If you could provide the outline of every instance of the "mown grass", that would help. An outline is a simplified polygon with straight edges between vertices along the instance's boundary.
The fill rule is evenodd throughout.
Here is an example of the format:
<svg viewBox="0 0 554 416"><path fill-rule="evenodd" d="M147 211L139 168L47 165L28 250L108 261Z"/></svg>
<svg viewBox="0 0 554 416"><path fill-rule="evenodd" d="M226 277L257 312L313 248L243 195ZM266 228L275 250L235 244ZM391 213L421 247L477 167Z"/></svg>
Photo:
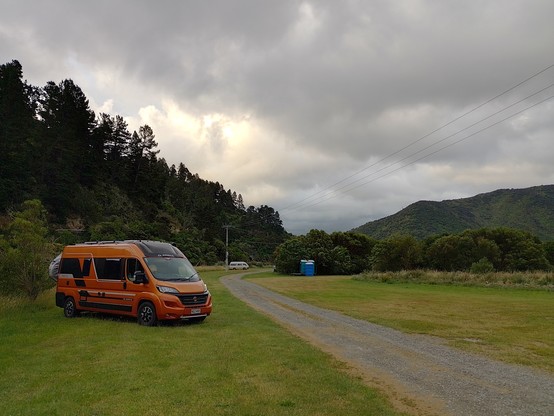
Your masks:
<svg viewBox="0 0 554 416"><path fill-rule="evenodd" d="M4 415L171 415L194 414L227 415L398 415L380 394L366 387L359 378L353 377L340 363L300 340L231 296L217 280L225 271L207 271L202 273L214 297L214 312L203 324L166 325L152 328L141 327L132 320L96 315L86 315L73 319L64 318L61 308L54 307L54 291L43 294L33 303L16 299L0 299L0 406Z"/></svg>
<svg viewBox="0 0 554 416"><path fill-rule="evenodd" d="M554 372L554 293L550 291L493 287L461 286L451 284L402 282L392 284L393 279L387 279L385 283L377 281L354 279L350 277L301 277L279 276L274 273L257 275L257 283L283 294L321 307L335 310L351 316L411 333L427 334L445 339L450 345L507 362L521 364Z"/></svg>

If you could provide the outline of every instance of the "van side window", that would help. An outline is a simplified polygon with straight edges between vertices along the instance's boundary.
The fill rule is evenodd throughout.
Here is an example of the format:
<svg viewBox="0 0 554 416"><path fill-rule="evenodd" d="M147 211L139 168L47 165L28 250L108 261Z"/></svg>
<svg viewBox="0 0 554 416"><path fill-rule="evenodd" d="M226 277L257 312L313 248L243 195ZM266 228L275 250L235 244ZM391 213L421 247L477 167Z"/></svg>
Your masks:
<svg viewBox="0 0 554 416"><path fill-rule="evenodd" d="M126 276L129 281L134 282L135 278L134 274L136 271L140 271L144 272L144 269L142 265L138 259L133 258L129 258L128 260L127 258L127 267Z"/></svg>
<svg viewBox="0 0 554 416"><path fill-rule="evenodd" d="M124 260L119 258L94 258L94 263L98 280L99 279L118 280L123 280L123 274Z"/></svg>
<svg viewBox="0 0 554 416"><path fill-rule="evenodd" d="M70 276L76 278L82 278L83 274L80 265L79 258L63 258L61 263L60 270L60 274L65 275L68 277Z"/></svg>

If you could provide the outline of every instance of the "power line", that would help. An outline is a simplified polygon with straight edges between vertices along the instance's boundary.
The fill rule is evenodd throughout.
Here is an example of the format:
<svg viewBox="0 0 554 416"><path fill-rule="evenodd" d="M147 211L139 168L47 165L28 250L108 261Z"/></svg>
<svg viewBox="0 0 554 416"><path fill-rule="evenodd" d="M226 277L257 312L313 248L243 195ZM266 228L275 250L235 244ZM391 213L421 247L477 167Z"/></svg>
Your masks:
<svg viewBox="0 0 554 416"><path fill-rule="evenodd" d="M494 123L464 137L456 141L442 147L432 152L410 162L391 171L385 173L377 177L344 191L344 192L348 192L368 184L389 175L406 167L414 164L424 159L436 154L445 149L451 147L476 135L482 132L506 121L530 109L554 98L554 94L542 100L504 118ZM321 203L333 198L332 194L327 199L316 202L310 205L302 206L305 208L309 208L320 204ZM394 162L396 163L387 166L386 168L390 167L399 162ZM402 160L404 160L415 155L414 154Z"/></svg>
<svg viewBox="0 0 554 416"><path fill-rule="evenodd" d="M292 209L294 210L306 206L303 202L313 199L318 195L338 185L347 181L352 178L369 169L396 155L418 143L428 137L450 125L503 96L554 67L553 63L513 86L482 103L452 120L394 152L354 173L335 183L326 187L319 191L279 210L281 212ZM359 180L344 186L348 186L359 181ZM550 86L543 89L551 88L551 84ZM319 198L324 198L324 196Z"/></svg>
<svg viewBox="0 0 554 416"><path fill-rule="evenodd" d="M554 86L554 83L548 86L484 118L471 125L464 128L455 133L444 138L394 163L347 184L337 189L333 190L322 196L317 196L348 180L396 155L420 142L428 137L499 98L514 90L527 82L554 67L554 63L543 69L497 95L491 98L429 133L412 142L398 150L373 163L337 182L324 188L317 192L279 210L280 212L310 207L319 203L315 201L325 198L324 200L332 199L329 196L362 180L394 165L412 157L470 128L475 126L504 111ZM485 130L497 124L496 123L480 131Z"/></svg>
<svg viewBox="0 0 554 416"><path fill-rule="evenodd" d="M427 146L397 161L387 165L341 187L331 191L324 195L314 199L311 203L301 204L291 209L293 210L310 207L318 204L317 200L327 200L331 199L333 195L342 190L365 179L417 155L471 128L476 126L493 117L527 100L532 97L537 95L553 87L554 82L538 91L505 107L474 123ZM492 124L492 125L478 131L483 131L493 126L499 124L497 123ZM519 112L509 117L510 118L520 113ZM528 109L534 107L533 106L526 108ZM347 193L350 189L347 189ZM356 189L356 187L351 189Z"/></svg>

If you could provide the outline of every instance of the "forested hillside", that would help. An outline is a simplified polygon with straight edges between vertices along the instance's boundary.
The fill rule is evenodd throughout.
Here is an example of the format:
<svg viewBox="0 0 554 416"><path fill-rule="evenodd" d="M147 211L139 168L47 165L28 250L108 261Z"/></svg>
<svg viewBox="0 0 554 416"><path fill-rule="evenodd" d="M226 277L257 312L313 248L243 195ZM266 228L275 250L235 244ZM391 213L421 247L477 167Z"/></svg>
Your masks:
<svg viewBox="0 0 554 416"><path fill-rule="evenodd" d="M25 200L40 200L48 213L47 223L50 236L61 244L85 240L144 239L162 239L174 242L183 249L194 263L214 263L225 259L225 226L230 226L229 258L233 260L268 260L276 247L288 237L278 213L269 206L245 207L242 196L218 183L205 180L188 170L184 163L170 166L160 157L154 132L147 124L132 132L122 116L103 113L97 115L90 109L88 99L80 88L70 79L37 87L24 82L22 65L16 60L0 66L0 216L0 238L3 226L10 221L9 213L17 211Z"/></svg>
<svg viewBox="0 0 554 416"><path fill-rule="evenodd" d="M408 234L420 239L440 234L454 234L470 229L506 227L529 232L545 241L554 241L554 185L546 185L522 189L505 189L483 194L468 198L438 202L426 201L420 201L410 205L397 213L379 220L372 221L351 231L360 232L379 239L389 237L395 234Z"/></svg>

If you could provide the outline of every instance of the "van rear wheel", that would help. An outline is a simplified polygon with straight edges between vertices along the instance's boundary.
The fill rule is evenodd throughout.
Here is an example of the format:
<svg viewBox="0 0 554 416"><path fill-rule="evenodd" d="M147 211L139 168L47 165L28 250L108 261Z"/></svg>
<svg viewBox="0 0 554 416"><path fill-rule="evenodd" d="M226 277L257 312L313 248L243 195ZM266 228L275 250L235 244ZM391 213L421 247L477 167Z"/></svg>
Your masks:
<svg viewBox="0 0 554 416"><path fill-rule="evenodd" d="M156 312L154 305L150 302L143 302L139 307L137 316L137 320L140 325L147 326L152 326L156 325L157 321Z"/></svg>
<svg viewBox="0 0 554 416"><path fill-rule="evenodd" d="M74 299L71 297L67 297L64 302L64 316L68 318L73 318L77 316L78 316L78 312Z"/></svg>

